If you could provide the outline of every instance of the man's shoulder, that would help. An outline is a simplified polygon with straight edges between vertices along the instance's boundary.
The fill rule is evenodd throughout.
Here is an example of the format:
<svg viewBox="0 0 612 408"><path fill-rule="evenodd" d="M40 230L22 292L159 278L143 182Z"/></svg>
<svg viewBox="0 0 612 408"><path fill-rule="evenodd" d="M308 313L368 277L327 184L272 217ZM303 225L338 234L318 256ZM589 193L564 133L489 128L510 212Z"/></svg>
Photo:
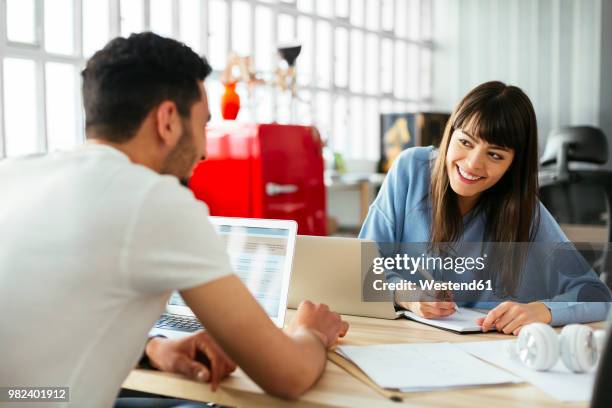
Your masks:
<svg viewBox="0 0 612 408"><path fill-rule="evenodd" d="M166 175L160 175L150 186L143 198L141 205L140 215L145 218L147 222L158 225L166 225L170 223L177 225L192 226L198 225L205 221L209 213L207 205L202 201L195 198L192 191L182 185L175 177Z"/></svg>

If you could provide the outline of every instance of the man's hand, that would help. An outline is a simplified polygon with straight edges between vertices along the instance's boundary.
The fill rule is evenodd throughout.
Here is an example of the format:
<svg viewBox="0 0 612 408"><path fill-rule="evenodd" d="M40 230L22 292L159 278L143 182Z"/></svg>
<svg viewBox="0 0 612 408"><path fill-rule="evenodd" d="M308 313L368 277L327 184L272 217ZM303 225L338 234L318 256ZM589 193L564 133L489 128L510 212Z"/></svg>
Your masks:
<svg viewBox="0 0 612 408"><path fill-rule="evenodd" d="M540 302L533 302L526 304L517 303L517 302L508 301L500 304L489 312L486 317L477 319L477 324L481 325L484 332L490 330L495 326L496 331L508 334L518 335L522 327L530 323L539 322L547 324L551 322L552 316L550 311L547 306Z"/></svg>
<svg viewBox="0 0 612 408"><path fill-rule="evenodd" d="M291 333L301 328L305 328L320 338L326 348L333 347L337 342L339 337L344 337L347 332L349 326L347 322L342 320L339 314L331 311L327 305L323 304L316 304L310 301L306 300L301 302L294 317L287 327L287 332Z"/></svg>
<svg viewBox="0 0 612 408"><path fill-rule="evenodd" d="M170 372L182 374L200 382L211 382L213 391L217 389L219 382L236 369L236 365L206 332L200 332L185 338L176 339L153 338L147 344L145 351L152 366L160 370Z"/></svg>

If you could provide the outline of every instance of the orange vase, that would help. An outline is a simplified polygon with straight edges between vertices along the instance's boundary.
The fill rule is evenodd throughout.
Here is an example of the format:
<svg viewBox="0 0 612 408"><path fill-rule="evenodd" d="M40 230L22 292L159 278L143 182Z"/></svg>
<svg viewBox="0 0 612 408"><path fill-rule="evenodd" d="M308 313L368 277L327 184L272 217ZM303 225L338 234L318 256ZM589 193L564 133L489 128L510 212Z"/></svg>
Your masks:
<svg viewBox="0 0 612 408"><path fill-rule="evenodd" d="M235 82L225 84L225 92L222 97L221 104L221 114L225 120L235 120L237 116L240 109L240 98L235 89L236 87L236 82Z"/></svg>

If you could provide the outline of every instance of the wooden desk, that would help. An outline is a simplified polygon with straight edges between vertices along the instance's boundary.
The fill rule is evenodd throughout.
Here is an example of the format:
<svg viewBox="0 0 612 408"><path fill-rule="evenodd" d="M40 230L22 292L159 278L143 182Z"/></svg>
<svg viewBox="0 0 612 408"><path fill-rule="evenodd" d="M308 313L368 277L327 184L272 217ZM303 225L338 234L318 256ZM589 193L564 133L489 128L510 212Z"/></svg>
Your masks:
<svg viewBox="0 0 612 408"><path fill-rule="evenodd" d="M589 403L560 403L538 389L526 383L513 385L478 387L460 390L412 393L401 403L396 403L386 399L333 363L328 362L327 368L317 385L303 396L299 401L290 402L267 395L240 370L224 381L216 393L211 392L208 384L198 383L177 375L148 370L134 369L124 383L123 388L200 401L210 401L231 406L246 407L360 407L469 407L492 406L496 408L525 407L557 407L561 405L565 407L586 407ZM350 344L361 345L406 342L463 342L509 339L512 337L496 333L488 333L461 335L441 330L404 319L394 321L360 317L344 316L351 326L344 342ZM288 310L287 321L292 317L294 311ZM603 326L599 322L596 327Z"/></svg>

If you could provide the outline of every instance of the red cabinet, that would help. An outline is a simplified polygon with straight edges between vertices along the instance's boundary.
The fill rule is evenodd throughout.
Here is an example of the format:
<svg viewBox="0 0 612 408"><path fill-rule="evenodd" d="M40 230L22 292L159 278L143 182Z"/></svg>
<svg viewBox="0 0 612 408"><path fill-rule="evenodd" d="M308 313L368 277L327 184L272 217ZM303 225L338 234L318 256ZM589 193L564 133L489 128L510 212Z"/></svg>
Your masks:
<svg viewBox="0 0 612 408"><path fill-rule="evenodd" d="M210 209L211 215L277 219L290 219L298 222L298 234L315 235L326 235L325 190L323 172L322 143L315 127L271 124L248 124L225 121L222 125L209 126L207 132L207 158L199 163L195 169L189 184L196 197L206 202Z"/></svg>

